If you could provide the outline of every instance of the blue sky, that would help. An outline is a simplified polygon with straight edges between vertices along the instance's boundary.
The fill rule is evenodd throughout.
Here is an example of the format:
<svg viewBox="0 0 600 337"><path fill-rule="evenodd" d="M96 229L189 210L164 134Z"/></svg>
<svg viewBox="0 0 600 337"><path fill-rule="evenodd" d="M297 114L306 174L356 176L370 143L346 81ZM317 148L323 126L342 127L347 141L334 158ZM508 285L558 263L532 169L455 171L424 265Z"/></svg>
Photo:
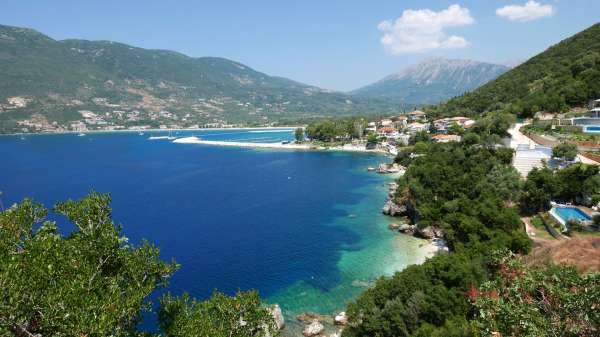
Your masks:
<svg viewBox="0 0 600 337"><path fill-rule="evenodd" d="M600 0L528 0L508 0L422 1L400 0L310 0L296 1L276 0L162 1L152 0L102 0L2 0L0 7L0 24L31 27L56 39L75 38L112 40L147 48L171 49L193 56L219 56L242 62L257 70L330 89L349 90L368 84L420 60L435 57L464 58L495 62L518 59L527 59L551 45L599 21Z"/></svg>

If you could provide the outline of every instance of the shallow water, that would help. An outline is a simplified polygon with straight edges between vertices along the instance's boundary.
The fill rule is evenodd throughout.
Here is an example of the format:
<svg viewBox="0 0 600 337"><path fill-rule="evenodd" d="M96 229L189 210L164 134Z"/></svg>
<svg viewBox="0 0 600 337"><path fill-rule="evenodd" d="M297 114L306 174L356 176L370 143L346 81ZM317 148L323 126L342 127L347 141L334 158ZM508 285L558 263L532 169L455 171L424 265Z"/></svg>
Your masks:
<svg viewBox="0 0 600 337"><path fill-rule="evenodd" d="M174 257L183 267L174 275L168 290L176 294L186 291L199 298L207 297L215 288L230 294L239 289L258 289L267 302L280 304L293 335L300 329L293 316L305 311L314 311L329 315L341 309L377 278L423 260L422 241L403 235L394 235L386 228L390 220L380 214L390 178L367 172L366 168L390 159L376 155L355 153L241 149L190 144L176 144L166 140L148 140L149 132L141 136L135 133L89 134L82 138L73 134L0 137L0 150L3 162L0 168L0 189L5 206L28 196L49 206L58 201L81 197L91 190L112 193L115 222L123 224L125 234L134 243L147 239L161 248L161 257L167 261ZM272 142L293 139L293 132L258 132L254 130L180 131L178 137L195 135L207 140ZM67 224L61 230L67 232L73 228Z"/></svg>

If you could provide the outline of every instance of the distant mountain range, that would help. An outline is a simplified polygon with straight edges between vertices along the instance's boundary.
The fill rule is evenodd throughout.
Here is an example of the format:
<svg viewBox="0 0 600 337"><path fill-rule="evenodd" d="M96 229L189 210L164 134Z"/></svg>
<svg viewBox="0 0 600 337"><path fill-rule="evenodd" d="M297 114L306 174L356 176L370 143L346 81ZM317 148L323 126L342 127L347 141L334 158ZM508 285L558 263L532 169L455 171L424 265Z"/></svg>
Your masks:
<svg viewBox="0 0 600 337"><path fill-rule="evenodd" d="M467 60L435 58L423 62L405 69L399 73L388 76L373 84L363 87L351 92L351 94L362 97L393 99L411 104L428 104L437 103L475 89L491 80L496 78L510 69L508 66Z"/></svg>
<svg viewBox="0 0 600 337"><path fill-rule="evenodd" d="M114 125L149 125L155 127L163 125L189 126L193 125L237 123L242 122L264 124L279 120L368 113L388 113L398 111L399 106L388 101L355 96L325 90L283 78L266 75L238 62L216 57L191 57L175 52L163 50L149 50L109 41L64 40L58 41L31 29L5 26L0 26L0 132L28 131L37 130L41 124L45 128L64 128L75 122L91 123L104 128Z"/></svg>

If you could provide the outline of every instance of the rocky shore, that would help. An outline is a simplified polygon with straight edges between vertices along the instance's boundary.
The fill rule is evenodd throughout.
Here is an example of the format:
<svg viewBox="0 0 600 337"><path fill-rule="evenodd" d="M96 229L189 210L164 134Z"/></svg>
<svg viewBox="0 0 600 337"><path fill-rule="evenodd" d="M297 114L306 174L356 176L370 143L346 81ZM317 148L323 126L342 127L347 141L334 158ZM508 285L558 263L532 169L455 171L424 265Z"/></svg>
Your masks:
<svg viewBox="0 0 600 337"><path fill-rule="evenodd" d="M410 211L412 206L409 202L398 202L396 197L399 185L395 182L388 183L389 188L388 197L382 209L383 214L393 217L398 217L399 222L390 223L387 227L391 230L414 236L420 238L428 240L437 248L436 252L448 252L448 248L444 239L445 237L445 233L441 228L433 226L419 227L411 217Z"/></svg>
<svg viewBox="0 0 600 337"><path fill-rule="evenodd" d="M340 337L344 326L348 323L348 319L346 312L342 311L332 315L324 315L313 312L305 312L297 316L296 318L302 325L303 323L302 335L308 337ZM274 328L278 331L283 331L285 327L285 322L280 305L275 304L267 308L274 319Z"/></svg>
<svg viewBox="0 0 600 337"><path fill-rule="evenodd" d="M325 337L340 337L344 326L347 324L348 320L347 316L345 312L340 312L332 316L317 314L319 313L305 312L295 318L304 324L304 329L302 330L302 334L307 337L312 337L316 336ZM327 333L325 325L334 327L333 331Z"/></svg>

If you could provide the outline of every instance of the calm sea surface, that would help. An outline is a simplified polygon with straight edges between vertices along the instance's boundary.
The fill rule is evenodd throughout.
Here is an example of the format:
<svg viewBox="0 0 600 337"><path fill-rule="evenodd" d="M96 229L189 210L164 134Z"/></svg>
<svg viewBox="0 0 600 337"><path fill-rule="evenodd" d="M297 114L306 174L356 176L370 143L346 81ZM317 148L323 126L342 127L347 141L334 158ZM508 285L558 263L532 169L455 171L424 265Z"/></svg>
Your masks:
<svg viewBox="0 0 600 337"><path fill-rule="evenodd" d="M333 152L313 152L278 150L259 150L173 143L167 140L148 140L149 135L166 135L146 132L143 136L136 133L91 133L81 137L74 134L0 137L0 188L3 204L9 205L28 196L49 207L57 201L82 197L91 190L112 193L114 221L123 224L125 234L134 244L146 239L160 247L163 260L174 258L183 266L173 277L168 291L176 294L186 291L199 298L208 297L214 288L232 294L238 289L258 289L267 302L280 304L292 329L296 328L293 316L304 311L315 311L327 314L343 309L346 303L370 285L374 279L423 260L422 242L408 236L394 235L386 228L390 220L380 214L390 178L366 172L366 167L390 160L382 156ZM178 137L195 135L207 140L223 140L257 142L270 142L293 139L293 131L224 130L179 132ZM73 228L61 218L56 218L64 234Z"/></svg>

